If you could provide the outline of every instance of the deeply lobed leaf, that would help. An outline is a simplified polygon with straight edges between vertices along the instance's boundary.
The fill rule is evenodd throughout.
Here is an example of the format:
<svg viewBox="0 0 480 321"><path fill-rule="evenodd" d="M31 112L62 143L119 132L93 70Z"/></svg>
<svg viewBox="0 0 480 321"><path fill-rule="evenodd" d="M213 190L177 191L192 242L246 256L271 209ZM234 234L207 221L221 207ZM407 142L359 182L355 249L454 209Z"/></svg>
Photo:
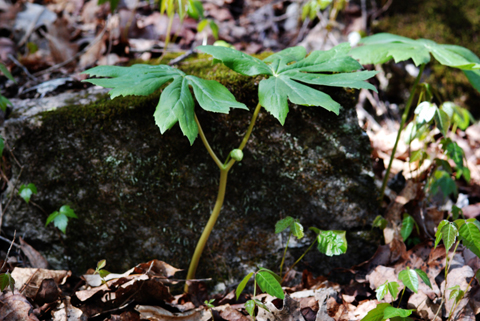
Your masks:
<svg viewBox="0 0 480 321"><path fill-rule="evenodd" d="M92 76L109 78L88 79L84 81L101 86L112 89L109 93L112 99L118 96L137 95L150 95L167 83L172 82L163 90L154 115L154 119L162 134L178 122L183 133L192 145L198 134L198 127L195 121L194 100L190 92L191 87L200 106L207 111L223 113L228 113L231 108L248 109L243 103L237 102L235 98L226 87L213 80L206 80L193 76L188 76L178 69L165 65L153 65L137 64L130 67L106 66L99 66L83 72Z"/></svg>
<svg viewBox="0 0 480 321"><path fill-rule="evenodd" d="M315 51L305 58L306 50L302 47L294 47L285 49L266 58L263 61L230 48L210 46L201 46L196 49L209 54L233 70L241 74L251 76L264 75L268 78L260 81L258 96L260 104L283 125L289 110L288 101L298 105L311 106L320 106L337 114L341 106L328 95L305 84L331 86L337 87L364 88L375 90L375 87L364 81L374 76L376 71L351 72L362 68L359 63L347 55L350 49L349 43L343 43L327 51ZM340 74L330 74L333 72L340 72Z"/></svg>

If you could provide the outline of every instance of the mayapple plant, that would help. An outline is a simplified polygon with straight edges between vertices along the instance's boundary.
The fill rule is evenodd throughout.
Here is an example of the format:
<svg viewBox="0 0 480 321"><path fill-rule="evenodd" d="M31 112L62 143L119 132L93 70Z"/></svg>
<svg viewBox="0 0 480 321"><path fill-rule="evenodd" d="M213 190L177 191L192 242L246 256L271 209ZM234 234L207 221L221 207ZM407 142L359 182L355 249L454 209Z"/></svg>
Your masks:
<svg viewBox="0 0 480 321"><path fill-rule="evenodd" d="M218 217L224 201L228 174L233 165L243 158L243 150L250 136L262 106L283 125L289 110L288 102L305 106L319 106L338 114L341 106L327 94L308 85L321 85L325 86L375 89L372 85L365 81L375 75L376 71L365 71L353 72L361 69L361 65L348 55L350 48L349 43L343 43L327 51L315 51L306 56L306 50L302 47L291 47L261 60L231 48L215 46L200 46L196 50L209 54L235 72L248 76L262 76L258 89L258 101L245 134L238 148L232 150L223 163L211 147L195 113L195 98L200 108L207 111L227 114L233 108L248 110L244 103L238 102L228 89L216 81L204 79L187 74L173 67L165 65L151 65L137 64L129 67L109 66L99 66L83 72L100 78L85 80L91 83L113 89L109 92L111 97L134 95L150 95L167 83L171 82L162 92L153 117L162 134L178 122L183 133L192 145L199 134L205 147L220 171L219 187L216 202L206 226L198 242L188 270L187 279L194 278L201 254ZM193 90L193 97L190 88Z"/></svg>
<svg viewBox="0 0 480 321"><path fill-rule="evenodd" d="M418 74L414 82L402 116L401 122L381 189L380 194L380 199L383 198L384 193L401 133L409 115L411 106L426 64L430 62L431 55L441 64L447 66L457 68L463 71L474 88L480 92L480 59L471 51L463 47L454 45L438 44L432 40L424 39L419 39L415 40L400 36L387 33L380 33L375 35L363 38L359 43L363 46L353 48L350 53L354 58L359 60L363 64L382 64L394 59L395 63L412 59L415 65L420 67Z"/></svg>

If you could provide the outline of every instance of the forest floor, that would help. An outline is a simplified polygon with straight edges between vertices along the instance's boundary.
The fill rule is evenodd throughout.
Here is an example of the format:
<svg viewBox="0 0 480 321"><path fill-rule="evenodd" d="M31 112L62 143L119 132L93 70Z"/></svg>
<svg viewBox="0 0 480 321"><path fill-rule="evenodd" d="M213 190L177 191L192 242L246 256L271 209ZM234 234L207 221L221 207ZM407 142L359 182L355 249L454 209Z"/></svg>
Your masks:
<svg viewBox="0 0 480 321"><path fill-rule="evenodd" d="M350 283L340 284L330 281L328 276L314 276L308 271L290 271L286 277L284 290L287 295L283 301L266 294L255 296L269 309L256 309L257 320L361 320L373 309L383 303L414 310L411 319L446 320L451 312L457 320L473 320L480 311L480 286L475 277L480 265L480 259L471 251L463 246L447 251L443 244L434 247L434 236L441 221L455 215L469 219L480 216L480 123L472 121L466 130L454 129L448 136L463 149L466 165L470 170L470 181L459 179L455 181L456 196L452 197L429 193L428 185L437 165L433 158L444 159L437 129L426 139L406 144L403 136L393 160L392 177L382 202L383 217L389 222L384 229L385 245L380 246L374 256L363 263L338 272L350 274ZM169 18L159 12L158 5L147 1L121 0L113 14L109 2L102 4L85 0L13 1L0 0L0 60L12 74L15 82L0 75L0 93L7 98L25 99L54 96L62 92L86 88L84 70L97 65L121 65L133 61L149 61L160 58L164 50ZM103 280L93 269L80 278L70 272L37 268L43 257L31 246L22 241L3 253L2 273L9 271L15 280L15 291L5 290L0 296L0 320L210 320L250 320L244 304L252 295L242 294L237 301L235 292L208 294L203 282L191 282L189 293L172 295L169 288L177 289L182 280L174 278L176 268L158 260L142 263L120 275L109 275ZM218 38L249 54L281 50L290 46L303 45L309 50L327 50L340 43L354 40L359 33L368 33L374 24L389 14L391 0L382 6L373 1L348 2L337 14L328 8L309 19L301 20L302 5L294 1L225 0L203 0L204 16L218 25ZM380 187L391 155L408 91L418 69L411 63L392 64L374 67L380 72L373 82L380 88L378 93L360 90L357 108L360 126L368 133L372 147L372 160L376 183ZM212 44L215 40L210 26L200 31L198 20L188 17L181 22L177 15L173 21L168 52L187 52L204 43ZM407 268L424 270L431 284L430 288L421 280L416 293L407 289L404 295L392 297L387 286L386 295L379 301L379 293L387 282L398 282L400 292L404 287L398 274ZM415 221L406 237L403 215L407 211ZM420 150L430 157L421 162L412 160L412 152ZM2 182L4 191L11 178L3 174ZM296 273L301 275L301 283L291 285ZM454 103L462 105L467 99L458 96ZM384 320L383 316L370 316L365 320ZM393 80L400 76L406 81L399 84ZM204 303L212 299L213 309ZM464 296L455 296L462 290ZM8 111L1 120L8 118Z"/></svg>

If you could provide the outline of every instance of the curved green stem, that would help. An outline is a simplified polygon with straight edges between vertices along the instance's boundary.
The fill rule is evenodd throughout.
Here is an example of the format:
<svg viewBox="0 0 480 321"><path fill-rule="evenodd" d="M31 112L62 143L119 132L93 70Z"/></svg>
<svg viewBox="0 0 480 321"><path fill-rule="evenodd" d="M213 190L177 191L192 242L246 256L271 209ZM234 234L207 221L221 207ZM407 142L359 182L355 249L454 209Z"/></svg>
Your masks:
<svg viewBox="0 0 480 321"><path fill-rule="evenodd" d="M398 303L397 308L399 308L404 294L406 289L406 286L404 286L404 289L402 291L399 302Z"/></svg>
<svg viewBox="0 0 480 321"><path fill-rule="evenodd" d="M232 159L225 165L220 161L208 142L196 115L195 116L195 121L198 127L200 137L210 155L220 169L220 179L218 192L215 205L210 217L198 242L191 261L187 274L187 280L194 278L200 258L210 234L218 218L224 201L228 174L229 171L235 162L236 161ZM250 136L259 113L261 106L259 102L256 107L247 131L238 149L242 150L245 146ZM188 286L186 283L184 290L188 293Z"/></svg>
<svg viewBox="0 0 480 321"><path fill-rule="evenodd" d="M416 89L424 70L426 64L422 64L420 68L419 72L413 84L411 92L405 107L404 113L403 113L400 126L397 135L396 139L385 175L383 181L380 193L379 199L382 200L384 195L385 189L388 181L391 168L395 155L398 143L404 126L408 117L410 109L414 96Z"/></svg>
<svg viewBox="0 0 480 321"><path fill-rule="evenodd" d="M307 249L294 263L286 272L283 278L282 279L282 284L283 282L285 277L291 269L292 270L303 258L312 248L316 243L318 239L318 234L316 238L315 236L315 240Z"/></svg>
<svg viewBox="0 0 480 321"><path fill-rule="evenodd" d="M208 142L201 126L201 124L200 124L196 114L194 114L194 118L196 123L198 127L199 135L205 147L214 161L220 169L224 168L224 166L215 153Z"/></svg>
<svg viewBox="0 0 480 321"><path fill-rule="evenodd" d="M292 234L292 232L290 231L287 241L286 245L281 262L280 267L280 277L282 277L283 267L285 259L286 254L288 247L290 238Z"/></svg>
<svg viewBox="0 0 480 321"><path fill-rule="evenodd" d="M259 103L258 103L255 109L251 119L250 124L241 143L238 148L238 149L243 150L251 134L257 118L261 108L261 104ZM232 167L236 160L232 159L226 164L225 168L228 170Z"/></svg>
<svg viewBox="0 0 480 321"><path fill-rule="evenodd" d="M201 236L198 242L191 262L189 268L187 275L187 280L192 279L195 277L196 270L202 253L211 232L219 216L224 199L226 187L228 173L228 169L220 169L220 180L218 192L216 202L214 208ZM185 288L185 292L188 292L188 286L186 283Z"/></svg>

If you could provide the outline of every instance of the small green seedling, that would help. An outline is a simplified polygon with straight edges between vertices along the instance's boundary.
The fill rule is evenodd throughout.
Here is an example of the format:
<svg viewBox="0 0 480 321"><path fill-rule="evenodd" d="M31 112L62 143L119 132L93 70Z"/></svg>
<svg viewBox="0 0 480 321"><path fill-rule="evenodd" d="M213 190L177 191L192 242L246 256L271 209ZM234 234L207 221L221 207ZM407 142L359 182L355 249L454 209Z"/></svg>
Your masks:
<svg viewBox="0 0 480 321"><path fill-rule="evenodd" d="M392 307L389 303L379 303L374 309L370 310L367 314L361 321L383 321L388 319L395 320L394 318L401 318L398 320L404 320L404 318L408 318L414 310L403 309L397 308Z"/></svg>
<svg viewBox="0 0 480 321"><path fill-rule="evenodd" d="M213 304L213 303L215 300L216 299L211 299L209 300L205 300L204 303L209 309L212 317L212 320L214 320L213 308L215 307Z"/></svg>
<svg viewBox="0 0 480 321"><path fill-rule="evenodd" d="M98 260L96 268L93 274L98 274L100 277L103 285L104 284L106 283L105 278L107 276L111 273L103 268L106 266L106 261L107 260L103 259L99 261Z"/></svg>
<svg viewBox="0 0 480 321"><path fill-rule="evenodd" d="M388 224L388 221L380 215L377 215L377 216L374 220L372 224L372 230L374 227L379 228L382 230L386 228Z"/></svg>
<svg viewBox="0 0 480 321"><path fill-rule="evenodd" d="M32 183L30 183L26 185L22 184L19 189L18 193L20 197L24 199L26 203L29 203L30 199L33 194L37 194L37 190L36 186Z"/></svg>
<svg viewBox="0 0 480 321"><path fill-rule="evenodd" d="M304 237L304 230L303 226L299 223L298 219L295 219L289 216L278 221L275 226L275 232L276 234L280 233L286 229L290 227L290 230L284 252L282 258L280 266L280 276L282 276L283 267L288 246L290 239L292 235L300 240Z"/></svg>
<svg viewBox="0 0 480 321"><path fill-rule="evenodd" d="M454 249L452 255L452 259L455 254L460 242L478 257L480 257L480 222L473 218L469 219L458 219L452 222L445 220L441 221L436 231L435 249L441 241L443 241L447 255L445 271L445 279L446 281L449 272L451 259L448 257L448 253L455 243ZM455 298L455 305L450 311L449 319L451 318L459 302L463 297L467 291L461 291L460 288L453 287L451 288L452 292L449 299ZM441 305L445 302L445 293L444 294ZM445 292L448 286L445 285Z"/></svg>
<svg viewBox="0 0 480 321"><path fill-rule="evenodd" d="M258 283L258 285L262 291L267 293L279 299L284 299L285 295L281 286L281 280L279 276L270 270L264 268L260 268L257 272L252 272L245 276L243 280L238 284L236 291L236 297L237 301L251 277L254 276L254 289L253 298L245 303L245 308L249 314L255 321L255 307L257 306L262 308L270 312L266 306L262 302L255 298L256 294L256 287Z"/></svg>
<svg viewBox="0 0 480 321"><path fill-rule="evenodd" d="M56 212L51 213L47 219L45 226L46 226L52 222L53 222L54 226L56 227L65 234L69 218L78 218L78 217L71 208L67 205L63 205L60 209L59 211L54 211Z"/></svg>
<svg viewBox="0 0 480 321"><path fill-rule="evenodd" d="M0 276L0 291L4 291L5 288L10 287L10 288L13 294L14 291L15 281L9 272L5 272L7 273L1 273Z"/></svg>

